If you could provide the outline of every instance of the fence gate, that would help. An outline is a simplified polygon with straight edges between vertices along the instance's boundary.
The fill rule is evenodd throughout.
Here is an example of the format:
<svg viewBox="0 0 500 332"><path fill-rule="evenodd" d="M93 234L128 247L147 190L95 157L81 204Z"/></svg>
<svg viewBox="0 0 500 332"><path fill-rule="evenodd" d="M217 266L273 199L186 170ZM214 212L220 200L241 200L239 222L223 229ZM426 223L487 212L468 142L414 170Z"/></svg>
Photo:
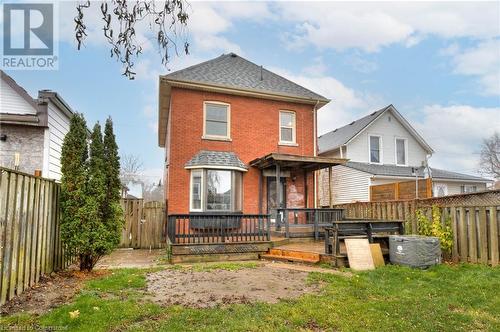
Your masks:
<svg viewBox="0 0 500 332"><path fill-rule="evenodd" d="M121 203L124 213L124 223L120 243L120 247L125 248L141 248L145 249L154 248L161 248L165 247L164 224L165 226L165 203L155 201L149 202L145 202L141 199L122 199Z"/></svg>

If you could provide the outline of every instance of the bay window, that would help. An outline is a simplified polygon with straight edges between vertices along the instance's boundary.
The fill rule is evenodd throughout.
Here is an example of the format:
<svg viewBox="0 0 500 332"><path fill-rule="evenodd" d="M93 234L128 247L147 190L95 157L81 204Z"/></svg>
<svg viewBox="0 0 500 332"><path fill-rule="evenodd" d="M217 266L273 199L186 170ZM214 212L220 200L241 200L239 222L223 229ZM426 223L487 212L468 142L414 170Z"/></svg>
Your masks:
<svg viewBox="0 0 500 332"><path fill-rule="evenodd" d="M217 169L194 169L191 171L190 210L194 212L240 212L242 209L242 172L233 170Z"/></svg>

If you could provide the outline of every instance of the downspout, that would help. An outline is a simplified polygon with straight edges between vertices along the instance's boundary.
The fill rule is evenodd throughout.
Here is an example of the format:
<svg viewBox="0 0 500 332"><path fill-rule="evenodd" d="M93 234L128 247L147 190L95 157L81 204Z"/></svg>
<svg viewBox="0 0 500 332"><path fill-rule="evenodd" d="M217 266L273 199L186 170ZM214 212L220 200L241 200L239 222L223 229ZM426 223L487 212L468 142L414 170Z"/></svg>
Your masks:
<svg viewBox="0 0 500 332"><path fill-rule="evenodd" d="M313 135L314 149L313 154L315 158L317 155L317 107L319 103L319 99L317 101L313 108ZM316 171L314 171L313 176L314 186L313 184L314 192L314 208L317 208L317 176Z"/></svg>

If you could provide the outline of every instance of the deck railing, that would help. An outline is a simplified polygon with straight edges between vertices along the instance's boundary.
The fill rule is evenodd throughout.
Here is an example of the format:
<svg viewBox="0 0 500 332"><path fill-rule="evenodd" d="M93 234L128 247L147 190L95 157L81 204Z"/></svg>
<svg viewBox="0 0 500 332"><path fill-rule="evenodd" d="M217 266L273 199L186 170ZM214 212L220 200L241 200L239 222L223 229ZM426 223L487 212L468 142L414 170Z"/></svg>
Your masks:
<svg viewBox="0 0 500 332"><path fill-rule="evenodd" d="M277 210L276 229L279 230L285 229L285 236L290 238L290 227L301 227L309 225L313 226L315 240L319 238L320 228L327 226L331 226L333 221L344 220L344 209L325 209L303 208L282 208Z"/></svg>
<svg viewBox="0 0 500 332"><path fill-rule="evenodd" d="M198 214L177 214L168 216L167 229L167 235L171 244L217 243L231 243L254 242L270 241L270 215L264 214Z"/></svg>

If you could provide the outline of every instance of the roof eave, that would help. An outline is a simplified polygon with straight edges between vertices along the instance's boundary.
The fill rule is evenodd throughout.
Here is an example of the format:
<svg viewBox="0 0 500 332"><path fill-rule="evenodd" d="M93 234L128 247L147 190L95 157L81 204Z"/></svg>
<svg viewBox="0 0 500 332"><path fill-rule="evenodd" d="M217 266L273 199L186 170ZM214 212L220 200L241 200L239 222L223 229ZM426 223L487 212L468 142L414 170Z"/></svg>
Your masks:
<svg viewBox="0 0 500 332"><path fill-rule="evenodd" d="M276 100L283 100L309 104L318 104L318 108L322 107L331 101L331 100L321 96L317 96L320 98L304 97L282 93L276 93L255 89L237 88L225 85L211 84L196 81L172 79L165 76L160 76L160 80L166 82L172 86L177 87L188 87L194 89L208 90L218 92L233 94L247 95Z"/></svg>

